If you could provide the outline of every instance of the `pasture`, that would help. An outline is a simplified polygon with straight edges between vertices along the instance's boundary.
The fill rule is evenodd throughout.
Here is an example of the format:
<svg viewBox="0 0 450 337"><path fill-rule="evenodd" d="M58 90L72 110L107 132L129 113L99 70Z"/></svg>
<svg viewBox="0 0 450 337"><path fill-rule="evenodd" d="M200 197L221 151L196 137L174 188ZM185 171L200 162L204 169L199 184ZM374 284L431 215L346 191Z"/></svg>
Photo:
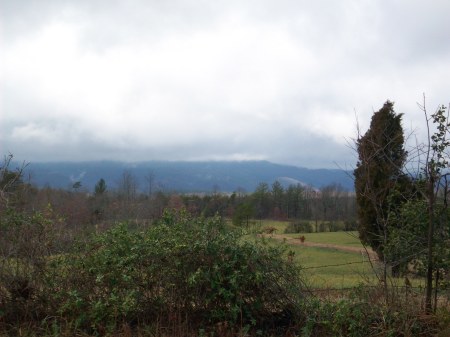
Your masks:
<svg viewBox="0 0 450 337"><path fill-rule="evenodd" d="M342 289L354 287L361 284L368 285L377 284L378 280L376 274L381 275L383 265L377 261L374 253L368 248L370 255L370 260L358 237L358 232L328 232L284 234L284 230L289 222L281 221L262 220L253 222L256 233L262 231L266 228L272 227L276 229L272 234L266 234L264 238L272 245L285 244L293 259L300 264L308 278L310 289ZM404 279L391 279L392 284L402 286L404 285ZM418 279L413 280L414 286L419 286L424 282ZM305 239L303 243L298 239L303 236Z"/></svg>

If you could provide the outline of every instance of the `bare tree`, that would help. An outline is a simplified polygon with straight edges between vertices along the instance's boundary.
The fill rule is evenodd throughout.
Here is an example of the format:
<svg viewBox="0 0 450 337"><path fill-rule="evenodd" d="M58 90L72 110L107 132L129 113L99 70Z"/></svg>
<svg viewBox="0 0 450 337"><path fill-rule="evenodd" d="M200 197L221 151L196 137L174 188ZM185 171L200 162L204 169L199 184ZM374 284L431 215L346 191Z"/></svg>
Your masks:
<svg viewBox="0 0 450 337"><path fill-rule="evenodd" d="M441 105L434 114L429 115L426 108L425 96L422 105L418 105L423 112L426 120L427 140L426 144L419 148L419 161L425 161L421 163L423 178L418 181L424 181L423 188L420 190L427 203L427 214L428 218L427 239L426 276L426 298L425 300L426 310L429 314L432 310L433 273L436 272L436 285L439 277L439 273L436 269L436 257L434 253L435 245L435 235L436 229L440 227L442 218L440 215L446 213L448 208L448 196L449 188L448 181L450 156L448 151L450 144L448 137L450 133L449 111L445 106ZM435 131L432 133L430 122L435 126ZM446 226L448 226L448 219L444 217Z"/></svg>
<svg viewBox="0 0 450 337"><path fill-rule="evenodd" d="M155 182L155 175L153 171L151 170L149 170L146 175L145 178L147 185L147 189L148 197L151 199L154 192Z"/></svg>
<svg viewBox="0 0 450 337"><path fill-rule="evenodd" d="M129 219L135 216L135 202L137 198L138 184L137 179L133 173L129 170L124 170L118 184L118 196L120 201L121 207L121 214L125 219Z"/></svg>
<svg viewBox="0 0 450 337"><path fill-rule="evenodd" d="M18 188L23 185L23 176L25 168L29 165L24 162L21 166L16 168L15 170L11 170L10 168L12 161L14 155L10 154L4 157L3 165L0 168L0 203L2 207L10 207L11 197L17 194Z"/></svg>

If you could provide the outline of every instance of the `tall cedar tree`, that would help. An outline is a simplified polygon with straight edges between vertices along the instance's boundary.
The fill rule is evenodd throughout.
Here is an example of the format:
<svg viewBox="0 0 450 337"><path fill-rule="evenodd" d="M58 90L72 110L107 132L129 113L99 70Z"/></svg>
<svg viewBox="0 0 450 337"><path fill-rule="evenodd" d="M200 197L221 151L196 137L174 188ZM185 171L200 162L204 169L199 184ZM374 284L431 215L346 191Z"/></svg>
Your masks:
<svg viewBox="0 0 450 337"><path fill-rule="evenodd" d="M405 176L401 173L408 153L404 149L404 136L401 124L402 114L395 114L392 102L387 101L381 109L372 116L370 127L364 136L358 138L356 143L359 160L354 171L356 199L358 210L358 224L359 236L363 243L372 247L381 259L384 259L383 250L388 234L388 219L389 213L400 207L401 200L395 200L394 205L390 193L405 181Z"/></svg>

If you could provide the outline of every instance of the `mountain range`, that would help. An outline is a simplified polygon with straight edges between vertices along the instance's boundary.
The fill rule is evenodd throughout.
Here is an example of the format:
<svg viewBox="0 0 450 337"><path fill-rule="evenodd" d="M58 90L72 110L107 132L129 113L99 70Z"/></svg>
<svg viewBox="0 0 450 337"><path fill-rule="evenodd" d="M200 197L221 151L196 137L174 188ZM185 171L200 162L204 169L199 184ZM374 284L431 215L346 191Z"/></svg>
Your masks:
<svg viewBox="0 0 450 337"><path fill-rule="evenodd" d="M195 193L217 191L226 193L239 190L249 192L253 192L258 185L263 182L270 184L277 180L284 186L300 184L319 188L332 184L339 184L346 190L353 190L352 172L338 169L313 169L272 163L267 161L210 161L194 162L172 161L149 161L132 163L111 161L90 161L86 162L43 162L29 163L24 172L30 179L31 183L40 187L49 186L55 188L71 189L78 181L85 190L92 191L96 183L103 177L110 190L118 187L125 173L133 177L141 191L148 191L150 181L152 191L161 190L168 192L173 191L185 193Z"/></svg>

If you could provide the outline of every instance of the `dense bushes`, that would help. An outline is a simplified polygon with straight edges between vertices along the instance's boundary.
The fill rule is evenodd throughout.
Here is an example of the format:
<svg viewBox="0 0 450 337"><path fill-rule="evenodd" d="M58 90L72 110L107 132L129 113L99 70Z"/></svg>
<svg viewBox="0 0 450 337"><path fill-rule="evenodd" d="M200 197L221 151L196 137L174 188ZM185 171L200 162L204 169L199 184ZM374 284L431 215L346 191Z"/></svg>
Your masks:
<svg viewBox="0 0 450 337"><path fill-rule="evenodd" d="M241 231L231 230L219 218L205 219L197 218L193 219L182 213L168 213L154 226L142 232L132 231L125 224L121 224L103 233L94 235L88 240L77 244L72 252L50 256L46 255L46 263L40 267L42 274L34 288L39 290L39 296L33 297L39 304L40 316L55 317L55 321L71 322L73 328L91 331L115 330L123 324L162 322L168 326L188 321L194 326L208 326L220 322L226 322L231 326L242 326L269 327L279 323L280 318L286 319L286 324L298 317L300 305L304 295L298 267L285 259L284 249L243 240ZM13 304L12 296L7 296L9 300L4 302L6 309ZM24 300L22 309L26 312L26 302L32 298ZM12 317L4 315L6 320Z"/></svg>
<svg viewBox="0 0 450 337"><path fill-rule="evenodd" d="M444 322L450 318L449 309L445 309L439 314L443 316L439 320L434 316L423 315L420 305L420 299L400 293L392 294L390 304L386 305L383 286L370 287L363 285L351 290L351 293L344 297L340 298L325 299L313 298L306 302L303 310L307 318L301 329L301 336L330 336L355 337L378 336L447 336L450 329L448 321Z"/></svg>
<svg viewBox="0 0 450 337"><path fill-rule="evenodd" d="M15 321L34 319L45 316L45 309L44 290L47 286L46 281L49 277L48 261L60 248L57 244L61 238L55 224L50 219L50 208L46 214L38 212L30 214L19 212L12 208L7 208L1 213L0 220L0 320Z"/></svg>

